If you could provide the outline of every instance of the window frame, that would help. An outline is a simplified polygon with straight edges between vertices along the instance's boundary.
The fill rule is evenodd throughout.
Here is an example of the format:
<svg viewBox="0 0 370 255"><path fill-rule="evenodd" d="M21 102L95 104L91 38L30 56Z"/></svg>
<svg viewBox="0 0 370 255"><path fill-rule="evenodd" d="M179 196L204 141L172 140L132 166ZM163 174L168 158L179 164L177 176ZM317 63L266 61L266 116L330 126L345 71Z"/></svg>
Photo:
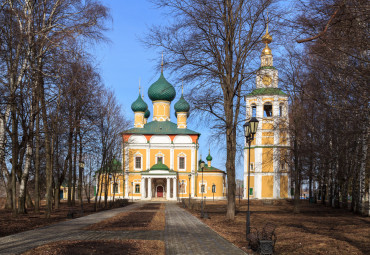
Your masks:
<svg viewBox="0 0 370 255"><path fill-rule="evenodd" d="M138 153L134 154L134 170L137 171L143 170L143 158L142 154ZM137 168L137 158L140 158L140 168Z"/></svg>
<svg viewBox="0 0 370 255"><path fill-rule="evenodd" d="M140 184L136 183L134 184L135 186L135 192L133 193L137 194L140 194L141 188L140 189Z"/></svg>

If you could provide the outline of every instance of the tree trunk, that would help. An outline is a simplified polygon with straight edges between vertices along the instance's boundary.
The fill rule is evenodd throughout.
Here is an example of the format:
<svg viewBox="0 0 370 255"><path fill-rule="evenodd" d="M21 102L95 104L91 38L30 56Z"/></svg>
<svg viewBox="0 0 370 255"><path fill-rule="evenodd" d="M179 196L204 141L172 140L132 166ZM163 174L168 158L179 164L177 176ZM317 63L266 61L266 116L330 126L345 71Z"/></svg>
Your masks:
<svg viewBox="0 0 370 255"><path fill-rule="evenodd" d="M299 213L300 211L299 205L300 203L300 184L299 171L300 173L299 165L298 144L295 136L294 141L294 169L295 167L294 178L295 185L294 194L294 204L293 213Z"/></svg>
<svg viewBox="0 0 370 255"><path fill-rule="evenodd" d="M35 213L39 213L40 209L40 185L39 180L40 166L40 127L39 125L40 119L38 111L39 111L39 105L37 102L37 113L36 118L35 145L35 193L34 197L35 203Z"/></svg>

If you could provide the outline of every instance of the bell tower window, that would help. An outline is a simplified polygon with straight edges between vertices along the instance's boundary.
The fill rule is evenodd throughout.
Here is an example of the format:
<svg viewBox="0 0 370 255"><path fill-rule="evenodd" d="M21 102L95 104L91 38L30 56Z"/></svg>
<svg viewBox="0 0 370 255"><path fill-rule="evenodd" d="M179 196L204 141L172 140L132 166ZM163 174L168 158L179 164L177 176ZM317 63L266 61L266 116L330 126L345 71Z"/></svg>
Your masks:
<svg viewBox="0 0 370 255"><path fill-rule="evenodd" d="M272 109L272 104L268 102L269 103L265 103L264 106L264 117L272 117L272 112L273 114Z"/></svg>
<svg viewBox="0 0 370 255"><path fill-rule="evenodd" d="M256 105L253 104L251 108L252 110L252 117L256 117Z"/></svg>

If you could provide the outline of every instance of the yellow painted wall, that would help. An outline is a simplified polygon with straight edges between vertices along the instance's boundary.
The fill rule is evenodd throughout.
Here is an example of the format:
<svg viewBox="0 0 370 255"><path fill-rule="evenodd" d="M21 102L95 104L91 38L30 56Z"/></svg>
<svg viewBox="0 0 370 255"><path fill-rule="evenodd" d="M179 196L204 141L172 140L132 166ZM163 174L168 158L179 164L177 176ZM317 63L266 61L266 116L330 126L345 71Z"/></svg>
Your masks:
<svg viewBox="0 0 370 255"><path fill-rule="evenodd" d="M157 155L160 151L163 155L164 153L164 162L163 162L166 166L170 167L170 149L151 149L150 152L150 167L152 167L155 163L156 165L156 153Z"/></svg>
<svg viewBox="0 0 370 255"><path fill-rule="evenodd" d="M262 129L266 130L266 129L270 130L274 129L273 123L263 123L262 125Z"/></svg>
<svg viewBox="0 0 370 255"><path fill-rule="evenodd" d="M144 124L144 112L139 112L135 113L135 123L134 123L135 125L140 124Z"/></svg>
<svg viewBox="0 0 370 255"><path fill-rule="evenodd" d="M263 132L262 135L262 145L273 145L274 143L274 136L273 132Z"/></svg>
<svg viewBox="0 0 370 255"><path fill-rule="evenodd" d="M170 115L170 106L169 102L165 101L153 101L153 117L169 117Z"/></svg>
<svg viewBox="0 0 370 255"><path fill-rule="evenodd" d="M250 154L251 158L250 159L250 163L254 163L255 161L255 149L253 148L251 148ZM247 149L247 154L249 157L249 152Z"/></svg>
<svg viewBox="0 0 370 255"><path fill-rule="evenodd" d="M273 176L262 176L262 198L272 198L273 196Z"/></svg>
<svg viewBox="0 0 370 255"><path fill-rule="evenodd" d="M262 148L262 172L273 172L273 148Z"/></svg>
<svg viewBox="0 0 370 255"><path fill-rule="evenodd" d="M178 157L180 153L182 153L186 154L186 172L190 172L191 170L191 151L190 149L186 150L182 150L176 149L174 151L174 169L175 171L179 171L178 166ZM179 172L185 172L183 170Z"/></svg>
<svg viewBox="0 0 370 255"><path fill-rule="evenodd" d="M178 125L186 125L187 123L186 124L187 120L187 113L178 113L177 116L177 121Z"/></svg>
<svg viewBox="0 0 370 255"><path fill-rule="evenodd" d="M182 183L183 180L185 184L185 192L184 194L180 194L180 185L177 187L179 187L177 193L178 191L178 196L181 197L185 197L183 198L189 197L189 179L187 175L179 175L178 178L178 182L181 183ZM190 194L191 192L191 188L192 188L190 184Z"/></svg>
<svg viewBox="0 0 370 255"><path fill-rule="evenodd" d="M288 196L288 176L280 176L280 197L283 198L287 198Z"/></svg>
<svg viewBox="0 0 370 255"><path fill-rule="evenodd" d="M146 149L129 149L129 171L135 171L134 168L134 163L135 157L134 157L137 152L139 152L142 156L142 169L145 170L146 170Z"/></svg>
<svg viewBox="0 0 370 255"><path fill-rule="evenodd" d="M275 100L272 98L263 98L263 102L265 103L266 102L271 102L271 103Z"/></svg>
<svg viewBox="0 0 370 255"><path fill-rule="evenodd" d="M223 193L223 178L222 176L210 175L205 175L204 178L204 183L206 187L205 186L206 189L204 195L205 196L208 198L213 198L212 187L213 184L217 185L216 186L216 191L214 195L216 197L224 196L227 195ZM201 198L202 197L201 188L202 178L201 174L198 175L197 190L197 196Z"/></svg>

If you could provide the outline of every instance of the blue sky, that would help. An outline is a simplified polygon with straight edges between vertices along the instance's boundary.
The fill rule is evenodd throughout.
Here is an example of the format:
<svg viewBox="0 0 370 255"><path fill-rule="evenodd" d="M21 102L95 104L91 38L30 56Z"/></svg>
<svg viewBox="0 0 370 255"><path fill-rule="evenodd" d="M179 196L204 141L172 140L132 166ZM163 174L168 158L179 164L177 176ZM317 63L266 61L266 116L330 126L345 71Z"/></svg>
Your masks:
<svg viewBox="0 0 370 255"><path fill-rule="evenodd" d="M90 51L95 57L105 85L113 90L127 118L133 120L134 116L130 107L133 101L136 100L138 94L139 80L141 78L141 84L144 94L144 100L148 103L149 109L152 113L152 106L151 102L147 96L147 91L150 85L156 81L159 77L159 73L156 68L156 64L160 64L160 59L154 63L153 61L156 57L160 58L158 53L154 52L145 48L139 40L148 31L148 27L152 25L166 23L166 16L158 9L153 7L152 3L145 0L125 1L127 0L102 0L103 3L110 8L112 18L112 22L107 24L111 28L105 35L112 41L107 44L100 44ZM208 154L209 144L208 146L209 134L206 127L199 127L196 122L188 122L188 128L201 133L200 142L200 151L204 160ZM221 169L225 170L225 166L226 154L218 152L224 144L212 144L211 149L211 153L213 157L212 165ZM236 173L237 179L242 179L243 173L243 165L238 163ZM178 89L177 96L171 106L171 121L176 122L176 119L173 114L173 105L179 98L181 92ZM168 81L175 85L168 73L164 69L164 74Z"/></svg>

